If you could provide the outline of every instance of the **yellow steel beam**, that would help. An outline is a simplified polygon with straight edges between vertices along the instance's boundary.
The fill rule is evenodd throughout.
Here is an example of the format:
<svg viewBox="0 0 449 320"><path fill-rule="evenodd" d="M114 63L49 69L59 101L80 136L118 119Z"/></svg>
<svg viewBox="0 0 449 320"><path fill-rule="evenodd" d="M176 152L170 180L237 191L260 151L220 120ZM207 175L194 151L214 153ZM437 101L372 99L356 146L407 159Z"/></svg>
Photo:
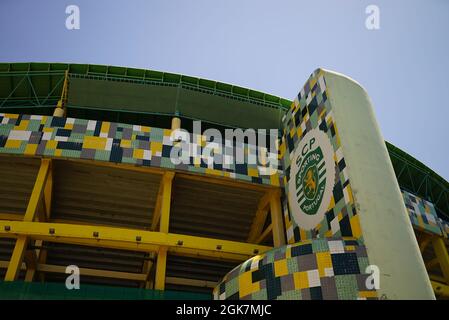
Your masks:
<svg viewBox="0 0 449 320"><path fill-rule="evenodd" d="M27 268L25 276L25 282L29 282L33 281L34 276L37 268L37 261L38 263L37 256L35 250L27 250L25 253L24 260Z"/></svg>
<svg viewBox="0 0 449 320"><path fill-rule="evenodd" d="M36 212L43 193L44 192L44 188L49 171L51 163L51 159L44 159L44 157L41 161L41 165L34 185L30 198L24 217L24 221L33 221L35 217Z"/></svg>
<svg viewBox="0 0 449 320"><path fill-rule="evenodd" d="M151 174L163 175L166 171L165 169L154 167L146 167L129 164L102 161L83 159L64 159L64 161L74 162L76 163L94 165L94 166L111 168L121 170L135 171L136 172Z"/></svg>
<svg viewBox="0 0 449 320"><path fill-rule="evenodd" d="M43 199L43 197L41 201L39 201L39 202L35 217L38 221L44 222L48 220L47 219L45 212L45 204Z"/></svg>
<svg viewBox="0 0 449 320"><path fill-rule="evenodd" d="M45 179L44 179L42 199L39 203L38 213L37 211L39 221L43 222L48 220L50 217L52 197L53 182L52 165L51 160L43 159L46 163L48 172ZM46 259L46 249L37 249L26 252L25 256L27 268L25 276L25 282L30 282L34 280L35 275L37 271L37 263L39 262L44 263ZM34 241L35 245L39 247L43 246L43 240L30 240ZM41 274L41 278L45 277Z"/></svg>
<svg viewBox="0 0 449 320"><path fill-rule="evenodd" d="M47 249L43 248L42 248L39 250L38 257L38 262L41 264L45 264L47 259L48 253ZM40 245L42 247L42 246L44 243L44 241L42 240L35 240L36 245ZM42 282L44 281L45 277L44 273L39 273L39 277Z"/></svg>
<svg viewBox="0 0 449 320"><path fill-rule="evenodd" d="M166 283L169 284L198 287L211 288L215 288L217 284L216 282L203 280L191 279L187 278L171 277L166 277Z"/></svg>
<svg viewBox="0 0 449 320"><path fill-rule="evenodd" d="M152 217L152 222L149 230L156 230L158 225L161 220L161 215L164 215L165 218L163 223L167 225L160 225L160 230L163 232L168 232L168 226L170 210L172 184L174 176L174 172L166 171L161 179L155 206ZM152 281L149 276L154 263L150 260L146 260L143 267L143 271L147 276L147 280L145 284L145 288L150 288ZM150 258L153 259L156 257L152 251L150 254Z"/></svg>
<svg viewBox="0 0 449 320"><path fill-rule="evenodd" d="M150 228L150 230L156 230L158 226L160 219L161 213L161 209L163 196L163 192L164 188L163 187L164 183L163 182L164 178L161 178L161 182L160 182L157 196L154 211L153 209L152 222Z"/></svg>
<svg viewBox="0 0 449 320"><path fill-rule="evenodd" d="M429 278L432 280L437 281L435 282L445 283L445 281L444 277L439 276L434 274L429 273Z"/></svg>
<svg viewBox="0 0 449 320"><path fill-rule="evenodd" d="M272 226L273 242L275 247L278 247L286 244L285 237L284 226L283 215L281 207L280 192L275 190L271 195L270 202L270 207Z"/></svg>
<svg viewBox="0 0 449 320"><path fill-rule="evenodd" d="M199 181L207 183L216 184L238 188L243 188L257 191L264 192L268 190L279 190L279 187L275 187L267 185L257 184L231 178L218 176L205 175L191 174L184 171L167 171L166 169L153 167L142 167L135 165L121 163L103 162L98 161L94 160L82 159L64 159L64 161L68 161L80 163L84 163L91 164L96 166L100 166L121 169L134 171L146 173L158 174L162 175L166 172L174 172L181 177L187 179Z"/></svg>
<svg viewBox="0 0 449 320"><path fill-rule="evenodd" d="M243 257L251 257L258 253L262 253L272 248L271 247L233 241L201 237L169 233L112 227L92 226L86 225L39 222L11 221L0 221L0 236L16 237L18 235L28 236L34 239L39 239L52 242L61 242L121 249L127 250L148 252L157 250L157 247L164 246L169 247L179 252L195 252L208 256L219 257L220 253L231 254Z"/></svg>
<svg viewBox="0 0 449 320"><path fill-rule="evenodd" d="M50 166L44 189L44 207L46 219L47 222L50 218L51 212L52 197L53 189L53 170Z"/></svg>
<svg viewBox="0 0 449 320"><path fill-rule="evenodd" d="M245 260L255 255L255 252L251 255L246 255L230 253L218 251L213 252L211 251L200 251L195 249L191 249L179 247L168 247L168 252L173 255L179 256L183 256L193 258L203 259L207 259L219 261L233 261L237 263ZM258 249L255 249L256 253ZM270 248L272 247L267 247Z"/></svg>
<svg viewBox="0 0 449 320"><path fill-rule="evenodd" d="M157 257L156 267L155 284L155 289L158 290L164 290L165 288L165 278L166 270L167 252L167 248L162 246L159 250Z"/></svg>
<svg viewBox="0 0 449 320"><path fill-rule="evenodd" d="M184 172L177 172L177 175L182 178L203 182L233 187L237 188L241 188L258 191L263 192L268 190L272 190L279 189L279 187L275 187L266 185L259 184L247 182L226 177L215 176L205 175L191 174Z"/></svg>
<svg viewBox="0 0 449 320"><path fill-rule="evenodd" d="M115 271L94 269L88 268L79 268L80 274L82 276L89 276L109 278L130 280L139 281L144 281L146 276L146 275L138 273L132 273ZM47 264L38 264L36 269L40 272L61 273L66 273L66 266L55 265Z"/></svg>
<svg viewBox="0 0 449 320"><path fill-rule="evenodd" d="M168 233L169 229L170 210L171 202L172 184L174 176L174 172L166 172L163 177L161 182L162 186L162 190L160 206L160 218L159 229L161 233ZM167 247L163 246L159 248L157 259L155 278L154 282L156 290L164 290L165 286L166 263L167 259Z"/></svg>
<svg viewBox="0 0 449 320"><path fill-rule="evenodd" d="M10 261L0 261L0 269L7 269L10 263ZM23 262L21 266L21 270L26 270L26 264Z"/></svg>
<svg viewBox="0 0 449 320"><path fill-rule="evenodd" d="M155 230L160 222L162 223L161 215L166 215L164 222L166 225L166 231L159 229L163 232L168 232L168 225L170 210L171 195L172 183L174 176L174 172L165 172L161 180L158 193L155 207L152 220L151 226L151 230Z"/></svg>
<svg viewBox="0 0 449 320"><path fill-rule="evenodd" d="M64 79L61 96L60 100L58 100L56 108L53 115L55 116L62 117L65 115L65 107L67 103L68 89L68 70L66 70L65 73Z"/></svg>
<svg viewBox="0 0 449 320"><path fill-rule="evenodd" d="M161 206L160 229L159 227L160 232L168 233L169 229L170 210L171 202L172 184L174 173L172 172L167 172L163 177L162 181L163 185L162 199Z"/></svg>
<svg viewBox="0 0 449 320"><path fill-rule="evenodd" d="M443 238L441 237L433 237L432 242L433 247L445 280L446 284L449 284L449 255Z"/></svg>
<svg viewBox="0 0 449 320"><path fill-rule="evenodd" d="M0 213L0 220L4 220L19 221L23 220L24 215L22 214L4 213Z"/></svg>
<svg viewBox="0 0 449 320"><path fill-rule="evenodd" d="M273 225L271 223L262 233L259 237L255 242L257 244L259 244L266 240L271 233L272 235L272 229Z"/></svg>
<svg viewBox="0 0 449 320"><path fill-rule="evenodd" d="M421 239L420 244L419 242L419 247L422 254L423 254L427 246L431 241L432 240L432 236L428 234L424 233L423 232Z"/></svg>
<svg viewBox="0 0 449 320"><path fill-rule="evenodd" d="M28 242L28 238L25 236L19 236L16 241L14 249L11 257L5 277L4 281L13 281L17 280L19 273L23 260Z"/></svg>
<svg viewBox="0 0 449 320"><path fill-rule="evenodd" d="M53 167L51 164L48 174L44 188L43 201L41 201L43 209L42 215L38 216L40 221L49 221L51 214L51 210L53 190ZM43 248L44 242L41 240L34 240L35 244L38 248L34 250L35 254L34 255L36 260L35 264L39 263L44 264L47 258L47 249ZM33 281L37 272L37 267L28 268L27 264L27 269L25 277L25 281ZM43 281L45 277L44 273L39 273L40 280Z"/></svg>
<svg viewBox="0 0 449 320"><path fill-rule="evenodd" d="M247 242L254 243L258 238L261 234L268 214L270 201L272 192L268 189L259 201L257 210L254 218L248 235Z"/></svg>
<svg viewBox="0 0 449 320"><path fill-rule="evenodd" d="M47 159L41 159L41 163L31 195L27 207L23 220L27 222L32 222L35 218L41 199L51 163L51 160ZM26 235L22 235L17 238L16 242L11 258L10 263L5 276L5 281L12 281L16 280L19 274L20 268L22 264L25 253L29 240Z"/></svg>
<svg viewBox="0 0 449 320"><path fill-rule="evenodd" d="M153 261L151 260L150 259L154 259L155 257L154 253L152 251L150 254L149 252L149 260L145 260L143 265L142 272L145 276L145 281L141 286L141 287L145 287L147 289L151 289L152 280L150 277L153 265Z"/></svg>
<svg viewBox="0 0 449 320"><path fill-rule="evenodd" d="M47 250L42 248L43 244L43 240L34 240L35 245L40 248L34 250L30 250L26 252L25 256L25 260L27 268L25 278L25 282L30 282L34 280L35 275L38 270L37 269L37 264L40 263L45 263L47 255ZM42 280L44 276L45 275L41 275Z"/></svg>
<svg viewBox="0 0 449 320"><path fill-rule="evenodd" d="M110 227L110 225L103 223L90 222L85 221L81 221L66 219L55 218L51 218L47 221L52 223L71 224L86 225L95 226L99 226Z"/></svg>
<svg viewBox="0 0 449 320"><path fill-rule="evenodd" d="M439 262L437 258L435 258L425 263L426 269L430 269L439 264Z"/></svg>
<svg viewBox="0 0 449 320"><path fill-rule="evenodd" d="M440 297L449 298L449 286L445 284L434 281L431 281L431 284L436 296Z"/></svg>

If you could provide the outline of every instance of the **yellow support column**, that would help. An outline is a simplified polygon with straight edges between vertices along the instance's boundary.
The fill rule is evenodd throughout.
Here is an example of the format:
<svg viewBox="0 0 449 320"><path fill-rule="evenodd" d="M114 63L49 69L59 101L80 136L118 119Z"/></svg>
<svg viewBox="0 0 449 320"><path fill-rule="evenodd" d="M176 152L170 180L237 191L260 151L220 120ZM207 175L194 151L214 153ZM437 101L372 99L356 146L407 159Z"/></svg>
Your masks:
<svg viewBox="0 0 449 320"><path fill-rule="evenodd" d="M25 282L32 282L37 269L38 261L37 254L35 250L27 250L24 255L24 259L26 266ZM41 240L36 240L36 242L40 241Z"/></svg>
<svg viewBox="0 0 449 320"><path fill-rule="evenodd" d="M284 225L281 206L280 197L280 191L274 191L271 195L270 202L270 206L272 225L273 241L275 248L280 246L285 245L286 241L285 240Z"/></svg>
<svg viewBox="0 0 449 320"><path fill-rule="evenodd" d="M162 246L159 250L157 258L156 268L155 285L155 289L158 290L164 290L165 288L165 280L166 268L167 252L167 248Z"/></svg>
<svg viewBox="0 0 449 320"><path fill-rule="evenodd" d="M172 183L174 175L174 172L168 172L164 174L162 181L163 185L162 194L161 211L160 224L160 232L168 233L169 229L169 223L170 211L171 199Z"/></svg>
<svg viewBox="0 0 449 320"><path fill-rule="evenodd" d="M43 210L43 214L39 216L39 220L41 216L43 221L49 221L51 214L52 195L53 189L53 170L51 165L50 165L48 174L44 188L43 199L42 204ZM45 242L41 240L35 240L34 245L40 248L35 250L36 264L45 264L47 256L47 250L43 248ZM27 264L27 270L25 278L25 282L33 281L37 272L37 268L29 268ZM44 272L39 272L39 279L43 282L45 278Z"/></svg>
<svg viewBox="0 0 449 320"><path fill-rule="evenodd" d="M35 218L44 189L45 184L51 164L51 160L47 159L42 159L41 164L28 204L24 217L24 221L32 222ZM5 281L13 281L17 279L24 257L28 242L28 238L25 236L19 236L16 241L16 242L5 277Z"/></svg>
<svg viewBox="0 0 449 320"><path fill-rule="evenodd" d="M169 232L169 226L170 212L171 198L172 184L174 173L172 172L166 172L163 177L161 182L162 184L162 190L161 207L160 226L159 228L160 232L167 233ZM156 268L155 283L155 289L160 290L164 290L165 288L166 260L167 262L167 247L160 247L157 258Z"/></svg>
<svg viewBox="0 0 449 320"><path fill-rule="evenodd" d="M247 239L247 243L254 243L262 233L263 229L269 209L272 194L272 190L268 190L261 198L259 201L257 210L250 229Z"/></svg>
<svg viewBox="0 0 449 320"><path fill-rule="evenodd" d="M437 258L444 277L446 284L449 284L449 255L443 238L441 237L434 237L432 240L433 247Z"/></svg>
<svg viewBox="0 0 449 320"><path fill-rule="evenodd" d="M171 130L176 130L181 128L181 122L180 118L176 117L173 117L172 119L171 126Z"/></svg>
<svg viewBox="0 0 449 320"><path fill-rule="evenodd" d="M16 242L8 267L5 277L5 281L13 281L17 280L23 260L28 242L28 238L25 236L19 236L16 241Z"/></svg>
<svg viewBox="0 0 449 320"><path fill-rule="evenodd" d="M49 171L51 163L51 159L42 159L40 168L35 182L26 211L23 221L33 221L39 205L39 203L42 197L43 191L44 193L44 188Z"/></svg>
<svg viewBox="0 0 449 320"><path fill-rule="evenodd" d="M49 168L49 170L44 190L44 208L46 216L47 221L50 219L51 211L52 198L53 186L53 172L52 168Z"/></svg>
<svg viewBox="0 0 449 320"><path fill-rule="evenodd" d="M431 281L431 284L436 295L436 296L446 298L444 299L448 299L449 297L449 286L443 284L435 281Z"/></svg>
<svg viewBox="0 0 449 320"><path fill-rule="evenodd" d="M421 241L419 243L419 247L422 254L423 254L427 246L432 240L432 236L428 234L423 234L421 237Z"/></svg>
<svg viewBox="0 0 449 320"><path fill-rule="evenodd" d="M68 70L66 70L64 80L61 98L58 102L53 114L53 116L58 117L63 117L65 116L66 106L68 94Z"/></svg>

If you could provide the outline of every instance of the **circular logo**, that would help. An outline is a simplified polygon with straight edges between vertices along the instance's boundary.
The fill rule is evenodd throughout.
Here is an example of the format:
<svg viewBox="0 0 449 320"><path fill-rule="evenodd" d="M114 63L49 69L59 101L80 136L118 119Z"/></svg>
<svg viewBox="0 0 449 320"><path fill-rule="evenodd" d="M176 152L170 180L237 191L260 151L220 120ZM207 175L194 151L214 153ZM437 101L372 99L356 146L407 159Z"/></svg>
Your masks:
<svg viewBox="0 0 449 320"><path fill-rule="evenodd" d="M291 157L291 161L289 181L288 185L289 189L288 199L292 217L301 228L308 230L315 228L321 221L325 214L331 199L335 176L335 167L333 159L333 148L326 133L318 129L312 129L304 136Z"/></svg>

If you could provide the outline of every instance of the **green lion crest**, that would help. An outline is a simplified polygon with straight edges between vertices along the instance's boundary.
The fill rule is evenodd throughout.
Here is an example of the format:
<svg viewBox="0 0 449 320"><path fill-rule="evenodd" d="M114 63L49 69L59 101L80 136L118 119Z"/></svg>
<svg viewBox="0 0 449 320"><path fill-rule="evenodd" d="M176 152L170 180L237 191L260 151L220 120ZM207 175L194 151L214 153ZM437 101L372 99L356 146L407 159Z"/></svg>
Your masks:
<svg viewBox="0 0 449 320"><path fill-rule="evenodd" d="M321 204L326 185L326 181L325 176L326 172L325 161L320 146L309 152L302 161L296 176L296 190L297 200L300 207L306 214L313 215L317 213L317 211Z"/></svg>

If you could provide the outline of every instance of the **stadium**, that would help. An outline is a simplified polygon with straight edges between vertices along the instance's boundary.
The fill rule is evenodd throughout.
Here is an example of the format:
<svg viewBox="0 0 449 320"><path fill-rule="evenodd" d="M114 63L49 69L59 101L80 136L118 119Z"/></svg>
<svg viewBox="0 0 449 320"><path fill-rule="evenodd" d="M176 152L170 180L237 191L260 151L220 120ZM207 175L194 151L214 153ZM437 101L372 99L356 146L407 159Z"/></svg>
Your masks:
<svg viewBox="0 0 449 320"><path fill-rule="evenodd" d="M54 63L0 63L0 299L7 299L416 299L449 298L449 205L448 182L431 169L404 151L383 140L366 93L356 82L342 75L321 69L314 71L298 94L291 100L225 83L165 72L113 66ZM195 121L201 121L202 130L215 129L222 134L228 129L275 129L278 148L269 147L258 155L258 163L234 163L229 167L195 158L188 164L174 164L169 154L179 141L170 138L175 130L193 133ZM80 288L70 290L66 287L69 265L79 269ZM370 264L380 269L380 286L366 287ZM261 170L273 155L279 161L274 174ZM200 149L206 147L202 133L193 135L191 143ZM246 141L241 149L246 154L255 147ZM268 133L263 140L273 139Z"/></svg>

